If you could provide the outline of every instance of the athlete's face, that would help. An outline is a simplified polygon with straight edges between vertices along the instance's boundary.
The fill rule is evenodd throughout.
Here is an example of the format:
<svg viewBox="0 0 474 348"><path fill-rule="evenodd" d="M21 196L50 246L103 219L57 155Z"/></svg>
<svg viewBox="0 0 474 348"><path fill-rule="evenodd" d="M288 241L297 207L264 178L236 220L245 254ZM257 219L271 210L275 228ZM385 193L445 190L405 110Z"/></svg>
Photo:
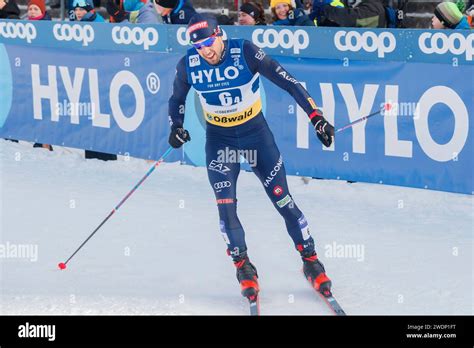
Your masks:
<svg viewBox="0 0 474 348"><path fill-rule="evenodd" d="M433 16L431 21L432 29L445 29L445 27L436 16Z"/></svg>
<svg viewBox="0 0 474 348"><path fill-rule="evenodd" d="M203 46L199 49L197 49L198 54L210 64L213 65L217 64L219 62L223 52L224 48L222 37L218 36L217 36L211 46L205 47L207 46ZM197 44L202 43L209 39L210 38L202 40L201 40L195 43Z"/></svg>
<svg viewBox="0 0 474 348"><path fill-rule="evenodd" d="M248 14L244 12L240 11L238 17L238 21L239 25L255 25L256 23L253 17Z"/></svg>
<svg viewBox="0 0 474 348"><path fill-rule="evenodd" d="M275 8L275 12L278 18L278 19L283 20L287 18L289 10L289 6L288 4L280 3Z"/></svg>

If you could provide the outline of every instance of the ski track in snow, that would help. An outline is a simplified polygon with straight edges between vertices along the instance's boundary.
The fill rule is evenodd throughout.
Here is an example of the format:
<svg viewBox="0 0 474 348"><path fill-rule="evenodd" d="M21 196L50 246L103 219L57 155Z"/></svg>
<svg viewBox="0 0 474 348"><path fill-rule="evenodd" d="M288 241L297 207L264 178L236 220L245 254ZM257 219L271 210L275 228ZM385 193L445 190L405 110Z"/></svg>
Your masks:
<svg viewBox="0 0 474 348"><path fill-rule="evenodd" d="M0 314L83 314L246 315L249 307L240 294L234 267L225 252L226 246L220 234L214 196L208 183L206 169L172 163L163 163L69 263L67 270L59 271L56 264L66 260L152 165L143 160L119 158L115 163L83 159L83 151L56 147L54 152L33 148L28 142L13 143L0 139L0 243L38 245L38 258L36 262L22 258L0 257ZM312 180L306 185L299 177L289 176L289 185L294 199L307 218L320 256L333 283L333 292L347 314L473 314L473 197L465 195L380 185L328 180ZM238 183L239 215L245 229L250 258L259 271L262 314L283 315L331 315L330 311L302 277L300 257L293 247L282 220L269 201L260 183L252 173L241 172ZM330 257L329 248L334 242L339 245L352 244L364 246L363 259Z"/></svg>

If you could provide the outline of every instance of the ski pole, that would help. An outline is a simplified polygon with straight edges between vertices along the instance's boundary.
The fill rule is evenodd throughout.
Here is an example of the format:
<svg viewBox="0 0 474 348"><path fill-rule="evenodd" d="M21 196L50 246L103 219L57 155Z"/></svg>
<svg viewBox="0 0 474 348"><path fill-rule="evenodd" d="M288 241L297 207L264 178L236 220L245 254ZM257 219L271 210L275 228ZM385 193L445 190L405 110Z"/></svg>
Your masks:
<svg viewBox="0 0 474 348"><path fill-rule="evenodd" d="M335 133L337 133L351 127L356 124L368 119L369 118L383 112L383 111L387 111L391 109L391 105L392 104L386 103L383 108L368 115L354 121L336 130Z"/></svg>
<svg viewBox="0 0 474 348"><path fill-rule="evenodd" d="M148 171L134 187L127 194L119 203L108 215L99 225L80 246L76 250L66 261L58 264L59 269L64 270L67 264L76 254L92 237L108 220L121 206L137 189L148 177L164 160L169 154L173 148L170 146L167 150L161 157L158 161L156 161L153 165Z"/></svg>

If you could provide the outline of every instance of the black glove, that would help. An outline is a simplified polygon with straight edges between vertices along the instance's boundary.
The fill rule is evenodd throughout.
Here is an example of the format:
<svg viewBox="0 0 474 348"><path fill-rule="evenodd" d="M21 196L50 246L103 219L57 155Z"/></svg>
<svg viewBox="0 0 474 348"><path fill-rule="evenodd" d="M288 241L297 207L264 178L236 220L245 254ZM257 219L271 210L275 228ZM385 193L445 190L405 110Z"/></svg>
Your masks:
<svg viewBox="0 0 474 348"><path fill-rule="evenodd" d="M177 148L181 147L184 143L189 141L192 139L191 138L188 131L182 128L174 128L173 130L172 128L169 138L169 143L173 148Z"/></svg>
<svg viewBox="0 0 474 348"><path fill-rule="evenodd" d="M332 136L334 136L334 128L323 116L321 110L315 110L310 116L311 122L313 125L316 132L317 136L324 146L329 147L332 143Z"/></svg>
<svg viewBox="0 0 474 348"><path fill-rule="evenodd" d="M115 1L116 0L108 0L106 4L106 10L116 23L119 23L125 20L129 20L129 12L127 12L120 8Z"/></svg>

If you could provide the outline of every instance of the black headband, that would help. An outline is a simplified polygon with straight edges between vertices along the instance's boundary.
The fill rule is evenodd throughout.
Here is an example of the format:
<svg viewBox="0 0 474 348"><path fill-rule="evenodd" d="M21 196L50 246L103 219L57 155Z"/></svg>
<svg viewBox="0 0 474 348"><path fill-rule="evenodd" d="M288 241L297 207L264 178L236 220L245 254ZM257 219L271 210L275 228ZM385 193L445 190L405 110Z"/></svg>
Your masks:
<svg viewBox="0 0 474 348"><path fill-rule="evenodd" d="M240 11L243 12L244 12L249 15L255 19L261 16L261 13L259 9L255 6L249 3L245 3L240 7Z"/></svg>
<svg viewBox="0 0 474 348"><path fill-rule="evenodd" d="M436 7L434 11L435 16L439 19L442 24L451 29L455 29L456 25L449 22L442 12Z"/></svg>

